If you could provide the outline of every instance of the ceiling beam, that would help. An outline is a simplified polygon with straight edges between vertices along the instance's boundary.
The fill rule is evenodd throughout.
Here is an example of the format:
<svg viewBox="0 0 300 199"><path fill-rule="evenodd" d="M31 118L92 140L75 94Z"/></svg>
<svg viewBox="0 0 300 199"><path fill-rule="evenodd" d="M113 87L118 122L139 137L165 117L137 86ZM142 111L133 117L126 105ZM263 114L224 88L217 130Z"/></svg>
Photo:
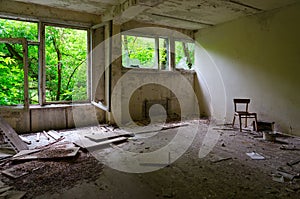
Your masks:
<svg viewBox="0 0 300 199"><path fill-rule="evenodd" d="M235 0L231 0L228 2L235 4L245 7L253 9L257 11L263 11L263 10L249 5L239 2Z"/></svg>
<svg viewBox="0 0 300 199"><path fill-rule="evenodd" d="M150 13L150 14L154 16L163 17L171 19L175 19L177 20L189 22L194 23L201 25L209 26L213 26L215 24L201 22L193 20L184 19L184 18L177 17L165 15L160 14Z"/></svg>
<svg viewBox="0 0 300 199"><path fill-rule="evenodd" d="M105 21L114 20L114 23L118 24L122 24L133 19L133 18L149 9L153 8L153 7L158 5L164 1L162 0L126 0L119 5L113 6L105 12L105 13L102 17L102 21L105 22Z"/></svg>

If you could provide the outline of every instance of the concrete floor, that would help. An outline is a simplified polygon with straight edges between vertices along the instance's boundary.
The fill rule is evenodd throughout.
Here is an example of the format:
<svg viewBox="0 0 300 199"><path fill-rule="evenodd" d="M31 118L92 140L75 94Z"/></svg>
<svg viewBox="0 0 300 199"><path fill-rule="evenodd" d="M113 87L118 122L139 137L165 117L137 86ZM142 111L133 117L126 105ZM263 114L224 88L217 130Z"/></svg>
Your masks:
<svg viewBox="0 0 300 199"><path fill-rule="evenodd" d="M285 164L290 161L299 158L300 150L281 150L280 148L284 142L291 146L300 147L300 138L284 137L277 138L278 142L269 142L262 139L259 133L248 131L243 132L223 126L211 125L205 120L187 122L188 125L155 133L140 134L124 143L92 151L91 153L100 162L104 164L102 171L96 180L83 179L78 181L75 186L69 189L63 189L55 193L50 192L34 197L39 199L44 198L115 198L119 199L136 198L214 198L298 198L300 191L300 183L298 179L290 180L285 178L285 182L277 182L273 180L273 175L277 173L277 169L281 168L291 173L300 173L300 163L290 167ZM140 154L150 154L168 145L181 131L190 134L196 129L195 138L185 153L175 160L174 155L174 147L171 151L170 165L167 161L165 165L161 164L159 154L156 161L150 158L148 164L142 164L145 159L140 158ZM83 132L97 133L101 132L101 127L90 127L61 132L70 141L78 139ZM246 153L255 151L265 157L265 160L252 160ZM128 162L132 157L125 157L121 155L129 151L140 161L138 165ZM203 157L199 157L199 150L208 149L208 154ZM183 147L185 143L178 143L178 150ZM149 172L142 172L140 168L147 168ZM28 135L29 140L36 135ZM132 168L136 168L137 173L133 173ZM212 148L204 145L213 144ZM111 132L118 135L119 131ZM120 168L127 171L120 171ZM212 133L216 137L211 137Z"/></svg>

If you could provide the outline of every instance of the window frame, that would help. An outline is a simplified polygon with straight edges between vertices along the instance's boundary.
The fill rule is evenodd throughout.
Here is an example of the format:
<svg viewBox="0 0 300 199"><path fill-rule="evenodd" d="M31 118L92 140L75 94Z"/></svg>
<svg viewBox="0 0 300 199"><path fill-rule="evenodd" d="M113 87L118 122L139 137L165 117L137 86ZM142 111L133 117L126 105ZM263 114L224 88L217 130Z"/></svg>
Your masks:
<svg viewBox="0 0 300 199"><path fill-rule="evenodd" d="M190 43L195 45L195 42L193 40L185 39L181 39L175 38L174 40L174 69L177 70L187 70L185 71L195 70L191 68L192 69L189 69L177 68L176 61L176 53L175 49L176 45L175 43L178 42ZM194 55L195 57L195 53L194 51ZM194 62L193 64L195 64Z"/></svg>
<svg viewBox="0 0 300 199"><path fill-rule="evenodd" d="M53 23L44 22L40 22L40 32L39 36L40 40L40 45L43 46L39 49L40 65L40 73L39 82L41 82L39 88L39 99L40 97L39 104L42 105L59 104L84 103L88 103L91 101L90 80L91 76L90 72L91 68L90 63L90 58L89 54L90 50L90 32L89 28L70 25L65 25ZM46 101L46 70L47 72L46 63L46 46L45 42L46 30L46 26L49 26L63 28L67 28L81 30L85 30L86 32L87 44L87 99L85 100L80 100L72 101L74 100L62 101L64 100L56 101Z"/></svg>
<svg viewBox="0 0 300 199"><path fill-rule="evenodd" d="M180 70L184 70L189 71L194 69L186 69L176 68L176 59L175 42L178 42L191 43L195 45L195 42L191 39L183 38L179 38L171 36L158 35L154 34L147 34L138 32L130 31L125 31L127 32L121 34L121 36L127 35L130 36L153 38L155 39L155 67L153 68L148 68L138 67L140 68L128 67L124 66L122 61L122 68L127 69L131 69L154 70L167 71ZM159 50L160 48L159 43L159 39L166 39L167 43L167 68L163 70L161 68L159 62L160 64L160 54ZM123 40L121 43L121 50L123 47ZM123 52L122 55L123 57Z"/></svg>
<svg viewBox="0 0 300 199"><path fill-rule="evenodd" d="M28 41L24 38L0 38L0 43L21 44L23 49L23 62L24 80L24 103L23 105L25 110L29 109L29 93L28 76L28 70L29 66L28 57ZM12 105L13 106L8 106L10 107L14 106Z"/></svg>
<svg viewBox="0 0 300 199"><path fill-rule="evenodd" d="M0 16L1 19L20 21L26 22L37 23L38 28L37 33L38 38L37 41L32 41L25 38L0 38L0 43L17 43L22 45L24 50L23 49L24 68L23 66L24 74L24 109L29 109L31 105L33 106L38 105L42 106L46 105L55 104L70 104L74 103L78 104L89 103L91 102L91 56L90 58L91 46L90 27L86 26L75 25L69 24L67 25L59 23L45 22L39 20L24 18L20 18L5 16L6 17ZM87 46L87 75L87 100L82 100L72 101L74 100L66 101L55 101L47 102L45 92L46 94L46 67L45 52L46 48L45 43L45 30L46 26L51 26L63 28L67 28L81 30L86 30ZM38 46L38 104L30 104L29 93L28 70L29 70L28 53L28 46ZM14 105L10 106L1 105L0 107L14 107Z"/></svg>
<svg viewBox="0 0 300 199"><path fill-rule="evenodd" d="M150 35L146 34L141 34L133 32L128 32L130 33L122 33L121 36L133 36L143 38L149 38L154 39L154 45L155 43L154 50L154 66L153 68L147 67L137 67L139 68L131 67L127 67L123 65L123 61L122 64L122 68L129 69L135 69L152 70L156 70L166 71L170 71L170 65L169 56L168 57L168 69L164 70L161 69L160 66L159 61L160 63L160 55L159 50L160 48L159 43L159 39L166 39L167 41L167 54L169 55L169 50L170 46L169 37L165 36ZM123 40L121 43L121 50L123 47ZM123 52L122 55L123 57Z"/></svg>

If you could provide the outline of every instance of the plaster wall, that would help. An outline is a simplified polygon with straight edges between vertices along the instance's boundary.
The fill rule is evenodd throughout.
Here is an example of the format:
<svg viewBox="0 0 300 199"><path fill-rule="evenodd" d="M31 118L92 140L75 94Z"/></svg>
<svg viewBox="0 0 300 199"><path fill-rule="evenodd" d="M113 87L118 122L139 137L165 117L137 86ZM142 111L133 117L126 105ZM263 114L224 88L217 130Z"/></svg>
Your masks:
<svg viewBox="0 0 300 199"><path fill-rule="evenodd" d="M300 41L299 37L300 33L300 4L295 4L290 6L263 13L253 16L243 18L227 23L203 30L198 31L195 36L198 45L196 51L196 64L200 95L209 115L215 119L228 122L232 122L233 110L233 98L243 97L251 99L250 110L258 113L258 120L264 121L275 122L275 128L282 132L300 136L300 126L299 119L300 115L299 74L299 67L300 59L299 52Z"/></svg>
<svg viewBox="0 0 300 199"><path fill-rule="evenodd" d="M11 126L15 131L21 134L23 133L36 132L46 130L54 130L72 128L95 125L105 121L105 115L101 112L97 108L90 104L77 104L72 105L58 105L36 106L32 106L29 110L25 110L21 108L8 108L0 107L0 116L4 118Z"/></svg>
<svg viewBox="0 0 300 199"><path fill-rule="evenodd" d="M122 69L122 77L119 81L116 90L113 94L113 104L119 101L120 107L116 111L117 113L121 111L121 122L125 124L131 121L136 121L146 119L150 117L149 112L150 108L154 105L158 104L165 109L163 111L159 110L151 116L160 116L165 113L168 118L176 118L180 119L189 118L199 114L196 108L198 104L196 97L194 94L194 72L192 71L181 72L175 71L161 71L146 69ZM116 106L111 108L116 109Z"/></svg>

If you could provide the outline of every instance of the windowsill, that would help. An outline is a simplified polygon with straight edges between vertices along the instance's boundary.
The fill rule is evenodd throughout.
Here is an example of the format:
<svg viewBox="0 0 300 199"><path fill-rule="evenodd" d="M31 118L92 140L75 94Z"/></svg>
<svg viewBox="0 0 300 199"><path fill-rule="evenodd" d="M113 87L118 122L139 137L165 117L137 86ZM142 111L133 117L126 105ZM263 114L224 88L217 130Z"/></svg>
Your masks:
<svg viewBox="0 0 300 199"><path fill-rule="evenodd" d="M87 106L92 105L91 103L87 102L85 103L81 103L65 104L49 104L41 106L42 105L31 105L30 104L29 109L40 109L47 108L45 109L50 108L65 108L72 107Z"/></svg>
<svg viewBox="0 0 300 199"><path fill-rule="evenodd" d="M126 67L122 66L122 73L125 73L129 71L134 71L141 72L143 71L148 72L159 73L157 72L162 73L170 73L179 72L183 74L189 73L194 74L195 72L195 70L191 69L192 70L181 69L175 68L174 71L166 70L155 69L149 68L144 68Z"/></svg>
<svg viewBox="0 0 300 199"><path fill-rule="evenodd" d="M41 106L42 105L31 105L29 106L29 110L39 109L43 109L58 108L63 108L74 107L87 106L91 106L92 104L88 102L84 103L80 103L66 104L49 104ZM18 105L14 106L0 106L0 110L22 110L24 109L24 105Z"/></svg>

